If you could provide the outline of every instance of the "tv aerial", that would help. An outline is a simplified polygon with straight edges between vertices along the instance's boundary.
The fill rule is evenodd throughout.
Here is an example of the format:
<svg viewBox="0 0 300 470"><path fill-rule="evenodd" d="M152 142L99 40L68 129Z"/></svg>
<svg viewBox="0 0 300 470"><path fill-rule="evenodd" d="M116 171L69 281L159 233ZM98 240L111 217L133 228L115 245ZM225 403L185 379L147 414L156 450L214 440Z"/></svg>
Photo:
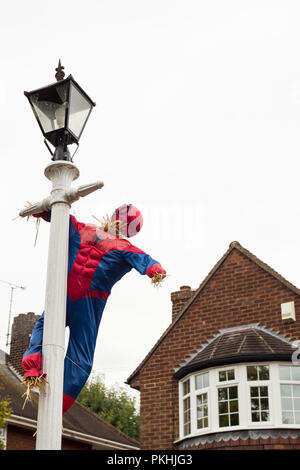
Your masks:
<svg viewBox="0 0 300 470"><path fill-rule="evenodd" d="M6 342L6 346L10 345L9 344L10 328L12 312L12 307L14 290L16 289L20 289L25 290L26 288L26 286L20 286L10 282L3 280L0 279L0 282L4 283L10 286L11 291L10 296L9 314L8 323L8 327L6 337L7 338Z"/></svg>

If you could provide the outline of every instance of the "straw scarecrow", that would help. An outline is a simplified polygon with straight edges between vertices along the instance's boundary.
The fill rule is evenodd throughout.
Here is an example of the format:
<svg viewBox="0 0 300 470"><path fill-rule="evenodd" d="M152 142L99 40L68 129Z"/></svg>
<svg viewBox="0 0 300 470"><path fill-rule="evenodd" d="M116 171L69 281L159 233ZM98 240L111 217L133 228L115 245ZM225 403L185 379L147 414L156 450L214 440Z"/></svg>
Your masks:
<svg viewBox="0 0 300 470"><path fill-rule="evenodd" d="M160 263L138 248L130 243L127 239L135 235L141 230L143 223L142 215L138 209L130 204L119 207L114 211L113 215L102 220L101 226L89 225L78 222L74 216L70 215L68 276L66 324L70 329L69 343L65 358L64 370L63 413L68 410L80 392L91 372L98 330L105 306L114 284L134 267L141 275L147 274L155 285L160 285L167 274ZM32 333L29 347L23 357L22 366L25 373L23 382L27 388L25 394L27 400L30 396L31 388L41 386L46 376L46 371L42 371L42 349L44 312L37 322ZM47 221L51 220L51 211L36 215Z"/></svg>

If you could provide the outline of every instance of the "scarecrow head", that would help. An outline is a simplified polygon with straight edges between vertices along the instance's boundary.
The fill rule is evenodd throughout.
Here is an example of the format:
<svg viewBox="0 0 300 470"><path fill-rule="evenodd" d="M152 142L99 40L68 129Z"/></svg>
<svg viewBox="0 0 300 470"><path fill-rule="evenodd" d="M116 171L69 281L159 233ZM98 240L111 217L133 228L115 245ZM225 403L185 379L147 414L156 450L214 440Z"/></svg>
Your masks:
<svg viewBox="0 0 300 470"><path fill-rule="evenodd" d="M140 211L136 207L131 204L124 204L115 210L104 228L104 230L114 233L117 237L124 237L129 238L134 236L141 230L143 223L143 218Z"/></svg>

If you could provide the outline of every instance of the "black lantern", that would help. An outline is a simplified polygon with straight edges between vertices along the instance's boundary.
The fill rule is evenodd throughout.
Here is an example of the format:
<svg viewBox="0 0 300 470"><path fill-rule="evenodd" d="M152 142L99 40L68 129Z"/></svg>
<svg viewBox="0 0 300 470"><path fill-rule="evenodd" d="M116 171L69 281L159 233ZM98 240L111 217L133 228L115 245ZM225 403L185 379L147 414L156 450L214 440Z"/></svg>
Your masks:
<svg viewBox="0 0 300 470"><path fill-rule="evenodd" d="M70 74L65 80L63 68L59 60L56 76L57 82L48 86L29 92L23 92L28 99L45 139L46 144L53 157L52 160L71 160L71 156L67 146L74 143L79 145L79 140L93 107L96 105L78 84ZM56 148L54 154L47 143L46 139Z"/></svg>

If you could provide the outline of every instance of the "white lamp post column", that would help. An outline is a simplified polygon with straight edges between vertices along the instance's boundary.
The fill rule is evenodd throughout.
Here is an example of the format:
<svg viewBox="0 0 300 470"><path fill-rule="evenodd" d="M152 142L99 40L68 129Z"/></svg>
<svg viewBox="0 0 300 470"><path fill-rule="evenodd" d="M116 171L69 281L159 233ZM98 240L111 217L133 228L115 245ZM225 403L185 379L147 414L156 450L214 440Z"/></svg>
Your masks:
<svg viewBox="0 0 300 470"><path fill-rule="evenodd" d="M47 382L40 392L38 414L36 450L61 450L62 421L63 378L64 368L67 285L69 225L69 215L71 203L102 187L103 183L99 181L91 184L83 185L75 189L70 187L72 182L79 176L79 169L71 162L59 160L48 165L45 170L45 175L52 183L51 195L40 202L21 211L19 215L23 217L39 213L51 209L51 217L47 273L44 320L42 354L43 358L42 371L47 372Z"/></svg>
<svg viewBox="0 0 300 470"><path fill-rule="evenodd" d="M51 203L51 218L49 244L46 288L44 322L43 347L42 345L43 357L42 370L47 371L47 384L40 390L36 450L53 449L61 449L63 380L65 345L66 305L69 222L70 205L66 199L65 194L69 189L73 180L79 178L79 171L75 165L70 162L56 161L45 168L45 176L52 182Z"/></svg>

